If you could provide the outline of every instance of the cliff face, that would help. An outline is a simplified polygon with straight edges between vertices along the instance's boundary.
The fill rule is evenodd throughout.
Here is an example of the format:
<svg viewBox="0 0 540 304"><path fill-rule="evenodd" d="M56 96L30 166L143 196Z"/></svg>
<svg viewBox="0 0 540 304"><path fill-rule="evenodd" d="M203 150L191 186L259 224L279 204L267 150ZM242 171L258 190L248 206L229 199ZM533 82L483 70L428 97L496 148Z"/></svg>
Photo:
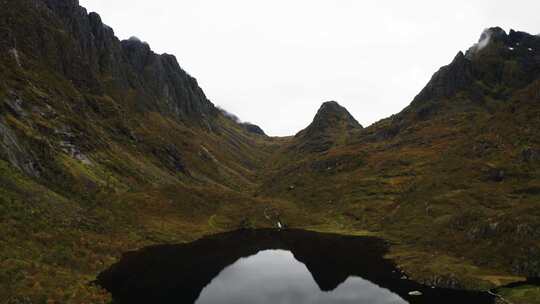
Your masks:
<svg viewBox="0 0 540 304"><path fill-rule="evenodd" d="M412 103L419 103L438 98L447 98L455 95L458 91L468 87L473 83L472 64L465 56L462 52L459 52L454 59L452 63L442 68L436 73L434 75L430 81L426 86L416 97Z"/></svg>
<svg viewBox="0 0 540 304"><path fill-rule="evenodd" d="M37 1L23 0L16 3L9 1L3 1L3 17L1 26L9 37L8 42L3 49L13 49L18 52L20 60L37 60L39 64L44 63L71 81L79 89L96 95L121 91L133 90L140 96L137 108L156 110L183 120L188 120L192 123L208 122L217 114L212 103L208 100L194 78L187 74L179 65L175 57L170 55L156 55L148 45L135 39L119 42L111 28L103 24L99 15L95 13L88 14L86 10L80 7L77 0L57 0ZM28 20L32 20L32 26L28 26Z"/></svg>
<svg viewBox="0 0 540 304"><path fill-rule="evenodd" d="M434 113L447 111L460 110L474 106L488 108L495 102L509 100L514 93L522 89L540 77L540 37L512 30L508 34L500 28L496 27L487 29L483 32L477 44L471 47L466 53L459 52L450 64L440 69L432 78L426 86L415 98L412 103L404 112L404 116L414 113L417 118L423 119ZM469 100L469 103L449 102L456 97Z"/></svg>
<svg viewBox="0 0 540 304"><path fill-rule="evenodd" d="M179 65L175 57L167 54L162 55L158 55L152 52L147 44L132 38L132 39L121 42L122 49L125 56L137 75L143 91L158 100L158 108L163 113L170 113L181 119L191 121L192 123L209 122L218 113L214 106L207 98L195 79L186 73Z"/></svg>
<svg viewBox="0 0 540 304"><path fill-rule="evenodd" d="M89 13L74 0L23 0L0 2L0 49L3 67L0 84L0 104L6 113L10 112L18 124L8 123L9 116L1 116L5 138L0 148L0 155L31 176L42 177L64 171L61 167L53 169L43 167L61 150L73 157L86 159L88 154L111 148L120 143L136 143L136 148L174 172L176 168L182 168L179 172L188 173L186 167L201 168L211 175L216 175L207 165L186 164L184 150L189 147L187 154L196 156L201 144L195 142L198 136L181 136L182 132L170 133L162 125L151 129L152 124L171 123L201 137L215 137L219 134L229 134L216 139L237 152L247 146L249 131L238 123L227 121L207 98L195 79L182 69L173 55L153 53L149 45L135 38L120 42L111 28L103 24L98 14ZM235 155L225 157L236 163ZM245 161L247 166L255 166L249 161ZM36 116L44 122L38 123ZM195 158L194 163L203 161ZM36 151L35 146L43 147Z"/></svg>

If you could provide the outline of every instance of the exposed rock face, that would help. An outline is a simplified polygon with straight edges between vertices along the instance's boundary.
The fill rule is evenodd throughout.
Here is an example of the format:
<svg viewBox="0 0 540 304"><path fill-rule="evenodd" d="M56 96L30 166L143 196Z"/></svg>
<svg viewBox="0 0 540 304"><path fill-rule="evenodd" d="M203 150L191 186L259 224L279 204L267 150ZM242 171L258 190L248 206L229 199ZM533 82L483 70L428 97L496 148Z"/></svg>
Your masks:
<svg viewBox="0 0 540 304"><path fill-rule="evenodd" d="M540 76L540 37L521 32L512 31L508 34L499 27L486 29L482 34L478 42L465 53L459 52L454 59L451 64L440 69L426 86L416 97L411 106L416 106L431 100L439 101L453 97L459 92L467 93L474 101L478 101L481 94L490 94L497 98L504 98L505 94L495 94L495 87L503 85L509 90L514 90L522 87Z"/></svg>
<svg viewBox="0 0 540 304"><path fill-rule="evenodd" d="M393 118L391 127L379 131L381 139L395 136L402 130L416 122L426 120L440 114L468 111L472 109L487 111L493 107L494 102L504 102L509 100L517 91L525 88L540 77L540 37L512 30L508 34L499 27L485 29L478 42L465 53L459 52L450 64L441 68L431 79L422 91L418 94L407 108Z"/></svg>
<svg viewBox="0 0 540 304"><path fill-rule="evenodd" d="M187 173L186 167L181 157L181 154L175 146L170 144L163 147L156 147L152 150L152 154L154 154L170 171L176 172Z"/></svg>
<svg viewBox="0 0 540 304"><path fill-rule="evenodd" d="M451 64L442 68L436 73L434 75L430 81L426 86L415 98L413 102L414 103L430 100L436 98L446 98L455 95L458 91L466 88L472 84L472 65L471 61L467 59L463 53L459 52L455 57Z"/></svg>
<svg viewBox="0 0 540 304"><path fill-rule="evenodd" d="M78 89L99 95L105 92L135 90L137 98L137 107L143 110L153 110L205 126L217 112L195 80L180 67L175 57L171 55L156 55L148 45L137 40L118 41L111 28L103 24L99 15L95 13L89 13L75 0L23 0L16 4L25 15L36 14L33 18L38 21L32 27L26 26L20 16L14 15L0 21L0 28L16 29L2 33L2 37L6 36L6 48L12 49L17 46L19 64L27 58L36 58L54 68L57 72L71 80ZM0 8L5 5L13 5L13 3L1 2ZM58 31L50 31L51 25Z"/></svg>
<svg viewBox="0 0 540 304"><path fill-rule="evenodd" d="M16 134L0 119L0 158L6 159L14 166L30 176L39 177L41 169L39 164L31 154L30 152L26 150L19 140Z"/></svg>
<svg viewBox="0 0 540 304"><path fill-rule="evenodd" d="M158 55L153 52L147 44L135 39L130 39L121 42L122 48L127 59L139 77L145 92L150 94L162 102L158 103L161 112L165 112L169 111L173 113L178 117L185 119L204 119L217 113L212 103L207 100L202 90L195 79L187 74L179 65L175 56L166 54L162 55Z"/></svg>
<svg viewBox="0 0 540 304"><path fill-rule="evenodd" d="M152 166L160 167L153 174L185 178L198 169L211 180L223 182L230 180L226 173L213 171L203 165L192 165L200 159L190 157L201 136L205 142L211 135L226 148L234 149L237 154L253 148L250 141L256 137L252 133L265 135L256 125L222 124L220 113L207 98L195 79L182 69L174 56L154 53L149 45L136 38L120 41L111 28L104 24L97 13L89 13L75 0L21 0L17 1L0 1L0 107L0 161L8 162L20 171L41 181L53 181L63 187L68 184L64 175L71 176L71 160L93 167L95 171L106 165L115 173L126 174L132 163L121 168L115 162L121 158L106 163L95 157L94 153L137 154L135 158L153 162L150 166L140 165L146 169ZM222 163L237 162L238 155L227 154L220 159ZM253 167L254 158L243 157L241 166L246 165ZM74 183L88 176L74 174ZM137 169L129 172L145 176L149 175ZM128 162L129 156L120 160Z"/></svg>
<svg viewBox="0 0 540 304"><path fill-rule="evenodd" d="M322 104L310 126L296 135L297 136L311 136L318 133L322 133L339 128L345 129L346 131L362 127L350 113L343 107L334 101L329 101Z"/></svg>
<svg viewBox="0 0 540 304"><path fill-rule="evenodd" d="M322 104L313 121L307 128L299 132L295 137L299 142L298 147L302 150L313 152L320 152L328 150L332 146L339 143L338 137L342 138L347 137L355 130L359 130L363 128L353 116L343 107L333 100Z"/></svg>
<svg viewBox="0 0 540 304"><path fill-rule="evenodd" d="M249 123L242 123L241 125L244 129L250 133L256 134L258 135L267 136L263 129L261 128L257 125Z"/></svg>
<svg viewBox="0 0 540 304"><path fill-rule="evenodd" d="M473 46L467 53L466 57L473 63L473 74L475 79L490 87L502 85L511 90L521 88L540 76L540 37L512 30L508 34L503 30L499 28L489 28L482 35L479 43L486 44L483 48L479 49ZM494 96L500 98L505 94L501 94L502 96Z"/></svg>

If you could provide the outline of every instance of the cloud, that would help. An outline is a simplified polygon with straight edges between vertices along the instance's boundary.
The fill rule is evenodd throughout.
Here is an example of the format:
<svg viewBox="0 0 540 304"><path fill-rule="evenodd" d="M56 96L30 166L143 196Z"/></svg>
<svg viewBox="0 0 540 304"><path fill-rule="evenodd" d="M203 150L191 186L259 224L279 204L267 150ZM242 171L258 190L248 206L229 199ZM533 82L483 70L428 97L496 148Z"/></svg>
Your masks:
<svg viewBox="0 0 540 304"><path fill-rule="evenodd" d="M220 106L216 106L217 109L226 117L232 120L237 123L241 123L241 121L239 117L227 111L221 107Z"/></svg>
<svg viewBox="0 0 540 304"><path fill-rule="evenodd" d="M491 42L492 31L489 29L487 29L483 31L483 32L478 43L474 44L470 49L471 52L474 53L480 52L482 50Z"/></svg>

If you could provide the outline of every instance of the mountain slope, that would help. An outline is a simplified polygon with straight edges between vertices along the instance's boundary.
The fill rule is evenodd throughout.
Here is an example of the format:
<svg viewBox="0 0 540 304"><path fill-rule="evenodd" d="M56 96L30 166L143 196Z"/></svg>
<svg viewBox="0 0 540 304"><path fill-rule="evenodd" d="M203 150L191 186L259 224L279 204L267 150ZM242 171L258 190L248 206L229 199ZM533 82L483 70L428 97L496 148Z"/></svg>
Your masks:
<svg viewBox="0 0 540 304"><path fill-rule="evenodd" d="M0 240L0 302L50 299L59 303L73 297L75 302L98 302L107 298L86 284L121 252L151 243L182 241L209 233L237 227L252 213L263 222L262 208L274 203L251 197L248 190L254 187L258 168L273 147L235 121L222 114L205 96L195 79L182 70L173 56L154 54L148 45L137 40L119 41L94 12L89 14L73 0L0 1L0 169L0 227L4 231Z"/></svg>
<svg viewBox="0 0 540 304"><path fill-rule="evenodd" d="M480 41L481 45L489 33L491 39L482 49L458 54L449 66L443 67L404 111L364 129L342 146L334 147L317 155L304 154L284 159L282 153L274 155L264 183L259 188L262 194L287 200L309 208L313 218L319 219L326 225L348 231L376 231L402 244L395 248L395 256L414 277L425 282L453 287L469 285L485 286L518 276L536 277L540 275L539 260L540 245L537 233L540 221L538 210L540 174L540 137L537 131L540 127L540 58L539 37L513 31L507 34L496 28L486 30Z"/></svg>
<svg viewBox="0 0 540 304"><path fill-rule="evenodd" d="M204 235L238 228L271 227L277 219L290 226L352 234L368 232L393 241L392 256L411 276L426 283L452 287L485 288L530 276L540 276L539 210L540 188L540 37L494 28L485 31L478 44L441 69L406 109L365 129L337 102L324 103L311 124L292 138L268 138L259 127L239 120L209 102L196 80L182 69L173 55L157 55L140 39L118 40L96 13L88 13L74 0L25 0L0 2L0 202L0 301L100 303L109 301L108 295L87 284L124 252L150 244L188 241Z"/></svg>

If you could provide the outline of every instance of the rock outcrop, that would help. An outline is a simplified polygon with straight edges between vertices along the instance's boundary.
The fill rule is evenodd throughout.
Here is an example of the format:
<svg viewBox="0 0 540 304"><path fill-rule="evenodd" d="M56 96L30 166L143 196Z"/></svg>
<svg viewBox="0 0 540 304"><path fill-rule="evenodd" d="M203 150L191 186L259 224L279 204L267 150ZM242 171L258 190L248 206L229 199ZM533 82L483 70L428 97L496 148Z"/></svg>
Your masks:
<svg viewBox="0 0 540 304"><path fill-rule="evenodd" d="M250 123L241 123L241 125L247 132L263 136L267 136L263 129L257 125Z"/></svg>
<svg viewBox="0 0 540 304"><path fill-rule="evenodd" d="M389 128L379 132L386 135L378 137L386 138L397 135L400 131L417 122L432 118L437 115L444 115L451 112L482 111L489 111L498 103L507 101L518 91L523 89L534 81L540 78L540 37L526 33L512 30L507 34L504 30L498 27L486 29L481 35L479 41L465 52L459 52L449 65L443 67L435 73L423 90L415 97L410 105L400 113L393 117Z"/></svg>
<svg viewBox="0 0 540 304"><path fill-rule="evenodd" d="M295 138L298 143L296 148L311 152L319 152L326 151L334 145L342 143L343 139L348 137L355 131L361 130L363 128L353 116L343 107L334 101L329 101L322 104L311 124L305 129L296 134Z"/></svg>
<svg viewBox="0 0 540 304"><path fill-rule="evenodd" d="M473 77L472 72L472 62L466 58L463 52L459 52L455 57L451 64L441 68L431 79L424 89L415 97L413 103L418 103L434 99L438 99L451 97L457 93L457 92L466 88L472 84Z"/></svg>
<svg viewBox="0 0 540 304"><path fill-rule="evenodd" d="M104 93L123 92L130 90L136 91L136 108L155 111L205 126L217 112L198 85L197 81L182 69L174 56L165 54L161 55L155 54L147 44L135 39L119 41L111 28L104 24L97 13L89 13L79 5L78 0L23 0L17 3L18 10L7 10L0 23L2 35L6 37L5 48L11 50L15 48L21 61L35 59L53 68L60 74L72 81L77 88L90 93L100 95ZM25 23L27 18L33 18L33 23L31 28ZM14 3L4 1L0 7Z"/></svg>

